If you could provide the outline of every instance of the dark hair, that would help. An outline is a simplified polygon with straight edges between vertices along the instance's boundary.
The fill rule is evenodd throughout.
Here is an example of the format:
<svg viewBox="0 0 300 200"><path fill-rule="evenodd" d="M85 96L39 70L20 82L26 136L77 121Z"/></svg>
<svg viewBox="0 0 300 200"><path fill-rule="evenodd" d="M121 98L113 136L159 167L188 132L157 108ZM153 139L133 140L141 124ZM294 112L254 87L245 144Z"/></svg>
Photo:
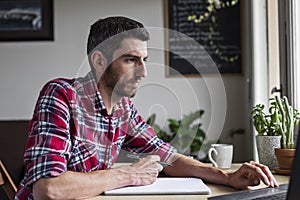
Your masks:
<svg viewBox="0 0 300 200"><path fill-rule="evenodd" d="M91 25L87 45L87 53L88 55L94 51L92 50L101 50L104 55L108 57L112 56L113 51L119 48L120 44L124 38L136 38L145 41L149 40L150 38L149 32L145 29L143 24L134 20L125 17L119 16L115 17L109 17L102 19L100 19Z"/></svg>

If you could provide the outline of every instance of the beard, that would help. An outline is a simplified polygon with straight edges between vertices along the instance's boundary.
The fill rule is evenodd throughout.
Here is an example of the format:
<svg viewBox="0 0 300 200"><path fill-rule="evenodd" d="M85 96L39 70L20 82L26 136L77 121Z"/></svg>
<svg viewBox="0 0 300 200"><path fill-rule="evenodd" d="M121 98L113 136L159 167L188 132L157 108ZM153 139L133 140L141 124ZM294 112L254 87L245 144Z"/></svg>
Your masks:
<svg viewBox="0 0 300 200"><path fill-rule="evenodd" d="M133 83L140 80L140 78L136 77L132 78L128 78L128 74L120 74L114 70L113 69L112 64L110 64L107 68L103 74L101 78L103 78L105 84L108 89L111 90L111 91L114 96L125 97L133 98L136 94L137 92L137 85L136 85Z"/></svg>

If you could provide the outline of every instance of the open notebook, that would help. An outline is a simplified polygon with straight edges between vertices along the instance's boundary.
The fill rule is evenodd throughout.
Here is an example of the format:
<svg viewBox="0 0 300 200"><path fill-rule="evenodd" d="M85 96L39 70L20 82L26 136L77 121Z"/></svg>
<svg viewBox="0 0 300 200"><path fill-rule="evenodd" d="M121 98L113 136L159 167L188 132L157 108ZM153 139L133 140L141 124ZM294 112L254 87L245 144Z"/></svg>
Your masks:
<svg viewBox="0 0 300 200"><path fill-rule="evenodd" d="M104 192L105 195L139 195L158 194L162 195L163 194L210 194L210 189L205 185L201 179L197 178L158 178L153 184L144 186L132 186L120 188Z"/></svg>

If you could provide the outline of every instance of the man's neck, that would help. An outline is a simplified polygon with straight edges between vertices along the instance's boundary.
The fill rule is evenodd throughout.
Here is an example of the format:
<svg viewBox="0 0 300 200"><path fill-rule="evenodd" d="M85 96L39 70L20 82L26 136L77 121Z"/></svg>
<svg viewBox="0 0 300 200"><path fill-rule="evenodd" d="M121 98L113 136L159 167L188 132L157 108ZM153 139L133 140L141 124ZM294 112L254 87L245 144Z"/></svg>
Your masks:
<svg viewBox="0 0 300 200"><path fill-rule="evenodd" d="M121 99L121 97L114 94L112 90L112 89L106 87L105 84L99 83L98 86L97 86L100 93L108 114L112 114L114 108Z"/></svg>

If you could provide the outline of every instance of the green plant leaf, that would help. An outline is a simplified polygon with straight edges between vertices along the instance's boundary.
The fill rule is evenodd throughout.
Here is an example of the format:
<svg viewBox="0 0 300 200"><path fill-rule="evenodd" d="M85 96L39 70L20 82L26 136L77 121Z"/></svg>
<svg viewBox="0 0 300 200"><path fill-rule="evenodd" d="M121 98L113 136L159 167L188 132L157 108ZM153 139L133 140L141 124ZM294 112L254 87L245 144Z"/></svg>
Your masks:
<svg viewBox="0 0 300 200"><path fill-rule="evenodd" d="M189 126L196 120L201 118L201 117L204 113L204 111L203 110L200 110L196 111L188 115L185 115L182 120L182 125L185 126Z"/></svg>
<svg viewBox="0 0 300 200"><path fill-rule="evenodd" d="M146 121L146 123L150 125L151 126L153 126L155 122L156 118L156 114L152 114Z"/></svg>

